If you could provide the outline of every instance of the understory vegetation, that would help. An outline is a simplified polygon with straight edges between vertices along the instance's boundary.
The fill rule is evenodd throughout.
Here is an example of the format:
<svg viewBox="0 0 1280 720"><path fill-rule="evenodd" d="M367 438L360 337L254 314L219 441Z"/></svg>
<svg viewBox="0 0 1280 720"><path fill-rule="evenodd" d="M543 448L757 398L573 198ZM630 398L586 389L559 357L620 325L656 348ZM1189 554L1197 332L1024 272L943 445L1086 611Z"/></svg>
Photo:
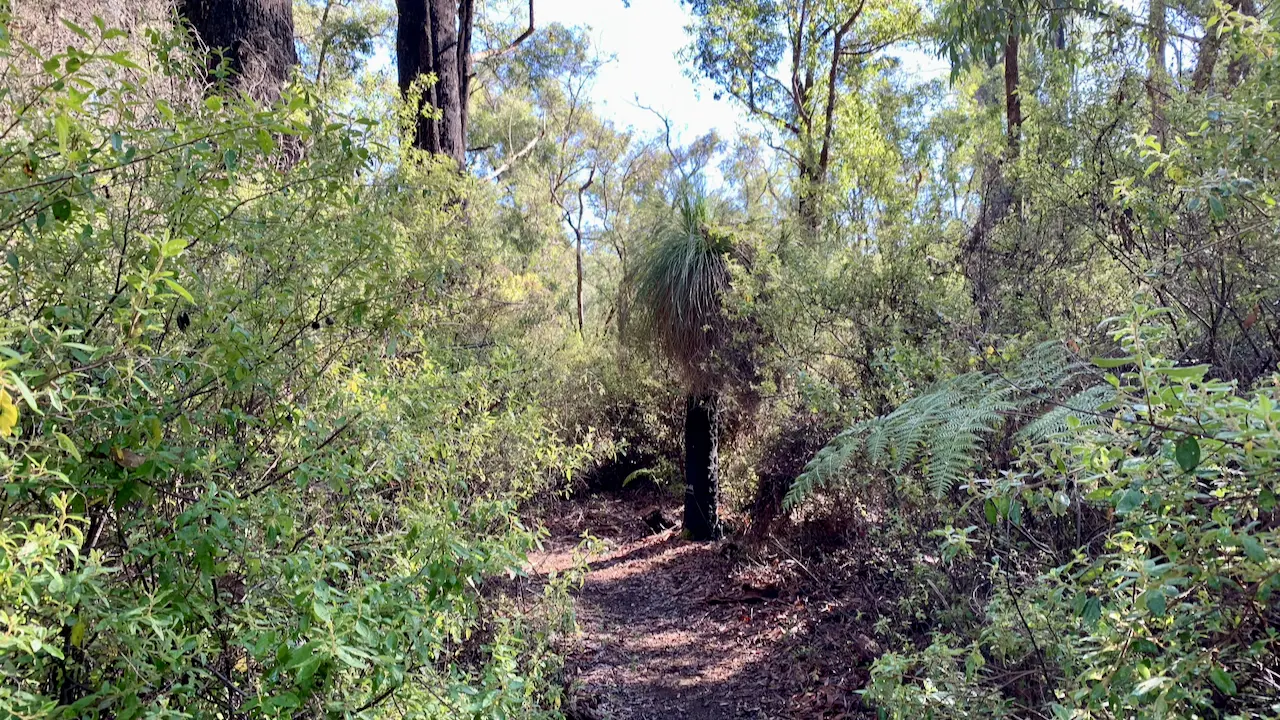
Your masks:
<svg viewBox="0 0 1280 720"><path fill-rule="evenodd" d="M274 22L288 15L286 62L254 64L253 45L219 48L199 2L0 3L0 716L19 718L561 718L570 707L563 659L585 566L534 578L527 559L547 535L538 519L575 495L643 486L685 497L684 538L778 547L833 570L852 554L875 566L874 656L847 659L864 673L859 710L875 718L1280 718L1280 7L1252 0L1065 4L963 0L688 0L687 68L749 120L735 138L618 127L590 99L604 57L582 27L535 25L523 2L447 3L460 54L407 53L429 12L415 0L253 0ZM942 57L950 74L920 72L924 56Z"/></svg>

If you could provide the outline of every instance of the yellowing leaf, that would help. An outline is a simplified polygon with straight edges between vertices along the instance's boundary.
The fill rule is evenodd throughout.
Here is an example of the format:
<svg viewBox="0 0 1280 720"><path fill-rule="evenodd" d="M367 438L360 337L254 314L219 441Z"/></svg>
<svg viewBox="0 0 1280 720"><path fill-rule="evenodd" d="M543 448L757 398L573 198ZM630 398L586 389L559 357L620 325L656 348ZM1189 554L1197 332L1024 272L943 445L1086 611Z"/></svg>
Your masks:
<svg viewBox="0 0 1280 720"><path fill-rule="evenodd" d="M13 402L12 398L6 389L0 388L0 437L7 437L12 434L12 430L17 423L19 416L17 407Z"/></svg>
<svg viewBox="0 0 1280 720"><path fill-rule="evenodd" d="M87 630L87 626L83 620L80 620L72 627L70 640L74 647L82 647Z"/></svg>

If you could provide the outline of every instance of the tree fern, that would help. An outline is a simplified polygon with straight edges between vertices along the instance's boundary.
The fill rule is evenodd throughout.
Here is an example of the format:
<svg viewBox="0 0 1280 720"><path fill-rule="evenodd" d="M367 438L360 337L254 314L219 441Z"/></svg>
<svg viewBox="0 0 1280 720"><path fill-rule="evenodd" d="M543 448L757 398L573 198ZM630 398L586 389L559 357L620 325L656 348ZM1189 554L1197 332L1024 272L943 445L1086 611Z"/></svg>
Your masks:
<svg viewBox="0 0 1280 720"><path fill-rule="evenodd" d="M899 474L918 467L930 492L940 496L966 479L980 461L987 438L997 433L1012 416L1019 423L1029 414L1037 416L1019 430L1018 438L1036 442L1079 425L1096 423L1098 411L1111 399L1110 387L1097 385L1091 366L1074 359L1059 342L1037 345L1008 375L974 372L944 380L885 415L856 423L836 437L813 458L788 492L786 503L791 507L839 475L857 454L868 464ZM1055 398L1083 385L1089 386L1058 403Z"/></svg>

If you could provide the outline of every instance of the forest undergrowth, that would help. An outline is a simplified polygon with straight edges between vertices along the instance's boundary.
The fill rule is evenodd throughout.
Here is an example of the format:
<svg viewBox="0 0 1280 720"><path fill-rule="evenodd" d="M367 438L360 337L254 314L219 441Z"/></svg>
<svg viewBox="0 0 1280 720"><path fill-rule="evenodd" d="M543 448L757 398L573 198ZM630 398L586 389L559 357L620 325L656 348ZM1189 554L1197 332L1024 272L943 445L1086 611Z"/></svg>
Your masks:
<svg viewBox="0 0 1280 720"><path fill-rule="evenodd" d="M593 97L609 55L585 26L539 22L535 0L0 1L0 718L457 718L607 720L654 718L1280 718L1280 209L1280 9L1272 2L992 3L981 0L682 0L684 69L743 118L734 135L691 136L657 110L655 131L620 126ZM921 53L944 60L950 75L930 75Z"/></svg>

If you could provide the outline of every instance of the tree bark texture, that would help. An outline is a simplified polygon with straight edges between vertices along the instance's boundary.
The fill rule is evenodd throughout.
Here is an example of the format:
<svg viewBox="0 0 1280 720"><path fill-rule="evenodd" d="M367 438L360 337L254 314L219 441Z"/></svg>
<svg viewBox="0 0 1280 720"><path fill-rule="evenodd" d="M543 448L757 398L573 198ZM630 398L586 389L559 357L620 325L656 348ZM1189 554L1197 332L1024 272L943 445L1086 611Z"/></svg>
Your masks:
<svg viewBox="0 0 1280 720"><path fill-rule="evenodd" d="M1004 79L1008 145L1010 150L1010 155L1016 157L1019 151L1021 129L1023 122L1020 91L1020 72L1019 61L1020 39L1016 31L1010 29L1006 39L1004 51Z"/></svg>
<svg viewBox="0 0 1280 720"><path fill-rule="evenodd" d="M398 17L397 38L397 63L399 87L402 94L416 102L412 144L419 149L449 157L461 168L465 166L465 116L462 72L470 64L461 57L470 53L462 44L459 31L459 16L462 11L470 12L471 4L465 0L461 7L456 0L397 0ZM464 24L466 37L470 36L470 18ZM429 84L422 80L433 75L436 79Z"/></svg>
<svg viewBox="0 0 1280 720"><path fill-rule="evenodd" d="M233 85L260 102L272 102L278 99L282 88L298 59L294 38L292 0L178 0L177 11L193 28L201 42L213 51L220 51L227 61L232 74ZM211 63L219 61L216 55L211 58Z"/></svg>
<svg viewBox="0 0 1280 720"><path fill-rule="evenodd" d="M718 434L719 430L718 403L714 395L689 395L687 399L687 410L685 428L685 479L686 483L684 517L684 527L690 539L698 541L714 540L720 537L721 531L717 510L719 473L718 456Z"/></svg>
<svg viewBox="0 0 1280 720"><path fill-rule="evenodd" d="M452 158L459 169L465 168L470 83L476 58L471 50L475 15L474 0L396 0L398 17L397 32L397 60L399 87L406 98L416 101L416 114L411 141L416 148ZM508 47L492 54L502 54L529 37L533 31L533 1L529 5L529 28ZM435 81L428 87L420 79L434 75Z"/></svg>

